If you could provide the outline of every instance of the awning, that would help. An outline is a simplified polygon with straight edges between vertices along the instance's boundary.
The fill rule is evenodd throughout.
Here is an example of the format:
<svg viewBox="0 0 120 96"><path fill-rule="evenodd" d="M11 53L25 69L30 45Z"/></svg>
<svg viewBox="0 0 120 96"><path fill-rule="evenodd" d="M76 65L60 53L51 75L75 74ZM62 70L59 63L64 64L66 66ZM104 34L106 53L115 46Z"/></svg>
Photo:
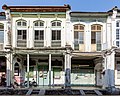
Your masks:
<svg viewBox="0 0 120 96"><path fill-rule="evenodd" d="M93 59L97 57L102 57L102 52L73 52L72 54L72 58L77 57L75 58L88 59Z"/></svg>

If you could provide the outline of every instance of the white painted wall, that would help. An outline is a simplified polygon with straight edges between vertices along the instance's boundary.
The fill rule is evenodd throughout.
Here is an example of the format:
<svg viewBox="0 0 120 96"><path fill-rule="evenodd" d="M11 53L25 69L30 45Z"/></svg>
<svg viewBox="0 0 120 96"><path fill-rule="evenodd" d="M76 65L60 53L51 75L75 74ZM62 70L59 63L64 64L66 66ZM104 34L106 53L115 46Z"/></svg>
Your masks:
<svg viewBox="0 0 120 96"><path fill-rule="evenodd" d="M39 20L39 18L28 18L30 17L26 18L22 17L23 18L19 17L13 17L12 20L13 21L12 24L13 25L12 28L13 44L13 47L16 47L17 43L16 41L17 37L17 33L16 28L17 28L16 23L17 20L22 19L27 21L27 47L30 48L35 47L33 46L34 42L33 43L34 39L34 33L33 29L34 31L33 23L34 21ZM45 37L44 40L45 38L44 46L48 46L47 47L51 45L51 21L56 20L55 18L40 18L40 20L44 21L45 22L44 29L43 27L45 34L44 32ZM66 29L65 31L66 28L65 23L66 25L66 21L65 18L58 18L56 19L62 21L61 28L61 46L64 47L65 45L66 39L65 35L66 37L65 33L66 35Z"/></svg>

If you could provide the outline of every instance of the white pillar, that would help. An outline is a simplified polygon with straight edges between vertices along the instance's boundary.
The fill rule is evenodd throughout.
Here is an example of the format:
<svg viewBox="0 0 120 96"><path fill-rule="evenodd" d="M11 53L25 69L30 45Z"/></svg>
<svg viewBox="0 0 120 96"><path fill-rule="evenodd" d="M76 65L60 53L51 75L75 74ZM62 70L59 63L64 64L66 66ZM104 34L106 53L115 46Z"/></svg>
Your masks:
<svg viewBox="0 0 120 96"><path fill-rule="evenodd" d="M66 30L65 35L65 42L64 40L65 44L66 45L72 45L72 44L71 40L72 36L70 25L70 14L69 16L70 10L69 10L67 11L66 12L66 28L65 32Z"/></svg>
<svg viewBox="0 0 120 96"><path fill-rule="evenodd" d="M7 24L7 25L6 29L7 27L6 31L7 30L6 43L6 48L10 48L11 46L11 17L10 10L8 9L6 10L5 11L6 18Z"/></svg>
<svg viewBox="0 0 120 96"><path fill-rule="evenodd" d="M49 54L49 85L51 88L51 54Z"/></svg>
<svg viewBox="0 0 120 96"><path fill-rule="evenodd" d="M111 73L109 76L110 82L110 86L115 87L115 52L113 51L110 57L110 65L111 63L110 67Z"/></svg>
<svg viewBox="0 0 120 96"><path fill-rule="evenodd" d="M71 73L71 57L69 53L65 54L65 88L70 88L71 86L71 75L70 77Z"/></svg>
<svg viewBox="0 0 120 96"><path fill-rule="evenodd" d="M11 82L11 54L9 52L6 56L7 67L6 68L6 82L7 84L5 85L9 87Z"/></svg>
<svg viewBox="0 0 120 96"><path fill-rule="evenodd" d="M91 52L91 25L87 24L84 26L86 26L85 29L84 33L85 31L85 43L84 41L85 49L86 52Z"/></svg>
<svg viewBox="0 0 120 96"><path fill-rule="evenodd" d="M13 76L14 78L14 67L13 58L13 54L11 54L11 82L13 85L14 80Z"/></svg>
<svg viewBox="0 0 120 96"><path fill-rule="evenodd" d="M27 54L27 86L29 89L29 54Z"/></svg>
<svg viewBox="0 0 120 96"><path fill-rule="evenodd" d="M106 69L105 67L105 73L103 85L104 88L108 87L112 87L110 88L115 87L115 75L114 77L115 73L114 75L115 62L115 58L114 55L115 57L115 52L113 51L110 55L106 56L105 61L105 65Z"/></svg>

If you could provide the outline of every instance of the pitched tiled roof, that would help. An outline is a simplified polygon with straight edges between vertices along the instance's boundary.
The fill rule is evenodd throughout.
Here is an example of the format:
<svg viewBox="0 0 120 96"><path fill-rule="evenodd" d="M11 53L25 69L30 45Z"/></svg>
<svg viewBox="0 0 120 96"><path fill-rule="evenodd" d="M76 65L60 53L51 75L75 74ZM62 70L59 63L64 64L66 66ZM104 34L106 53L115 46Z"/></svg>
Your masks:
<svg viewBox="0 0 120 96"><path fill-rule="evenodd" d="M68 5L60 6L10 6L4 5L3 4L2 9L7 10L5 9L10 9L11 12L66 12L66 11L71 9L72 8Z"/></svg>

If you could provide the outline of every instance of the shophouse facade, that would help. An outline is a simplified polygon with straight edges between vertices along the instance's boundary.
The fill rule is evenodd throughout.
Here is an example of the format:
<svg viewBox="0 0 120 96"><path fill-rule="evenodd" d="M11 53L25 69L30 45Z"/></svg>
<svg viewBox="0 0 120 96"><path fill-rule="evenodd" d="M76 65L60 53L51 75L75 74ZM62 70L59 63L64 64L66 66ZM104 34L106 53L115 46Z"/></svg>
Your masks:
<svg viewBox="0 0 120 96"><path fill-rule="evenodd" d="M19 84L25 81L28 81L28 86L29 88L29 83L33 78L39 86L63 86L67 87L74 86L100 86L104 88L109 87L113 87L119 84L119 43L119 14L120 10L116 7L111 10L107 12L72 12L69 5L59 6L10 6L4 5L1 7L5 10L6 20L6 39L5 44L6 58L6 66L7 86L10 86L10 83L13 83L13 79L16 78Z"/></svg>
<svg viewBox="0 0 120 96"><path fill-rule="evenodd" d="M67 34L66 35L67 29L67 20L69 16L70 5L58 6L8 6L4 5L3 8L4 9L8 18L11 22L10 21L11 26L7 29L11 31L11 33L8 37L8 40L10 37L11 41L10 43L9 39L7 43L8 43L9 47L6 48L12 52L8 54L10 55L8 56L12 57L12 61L7 65L11 66L6 69L9 70L7 74L7 85L8 87L12 81L13 83L13 77L16 78L18 83L20 84L20 83L25 81L29 81L33 79L37 82L37 84L41 86L50 85L50 86L55 85L64 85L65 81L65 70L70 66L66 65L69 64L70 60L70 52L68 52L72 49L68 46L67 48L66 38ZM29 88L29 83L28 86Z"/></svg>

